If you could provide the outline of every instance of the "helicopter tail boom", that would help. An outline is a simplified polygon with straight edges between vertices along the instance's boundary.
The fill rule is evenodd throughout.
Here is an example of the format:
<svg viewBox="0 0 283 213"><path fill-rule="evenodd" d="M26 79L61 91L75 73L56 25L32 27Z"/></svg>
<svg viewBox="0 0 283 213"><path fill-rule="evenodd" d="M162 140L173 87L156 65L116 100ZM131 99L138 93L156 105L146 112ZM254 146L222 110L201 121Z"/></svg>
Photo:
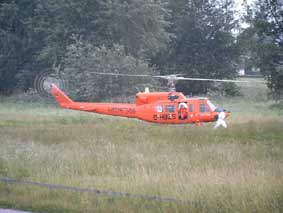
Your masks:
<svg viewBox="0 0 283 213"><path fill-rule="evenodd" d="M67 108L74 103L73 100L72 100L62 91L54 84L52 84L52 88L51 91L52 95L56 98L56 100L62 107Z"/></svg>
<svg viewBox="0 0 283 213"><path fill-rule="evenodd" d="M127 117L136 118L136 106L135 104L113 103L102 103L80 102L75 102L71 99L61 90L54 84L52 84L52 87L51 92L60 106L64 108L75 110L91 112L115 116Z"/></svg>

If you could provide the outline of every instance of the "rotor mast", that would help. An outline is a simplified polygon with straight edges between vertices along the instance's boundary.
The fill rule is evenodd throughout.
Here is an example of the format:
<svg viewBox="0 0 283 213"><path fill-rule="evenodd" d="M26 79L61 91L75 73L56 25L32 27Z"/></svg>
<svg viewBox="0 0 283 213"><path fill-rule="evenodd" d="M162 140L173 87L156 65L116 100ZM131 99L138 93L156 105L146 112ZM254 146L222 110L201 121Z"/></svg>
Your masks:
<svg viewBox="0 0 283 213"><path fill-rule="evenodd" d="M168 81L167 84L169 92L176 92L176 85L178 81L179 80L184 78L182 77L178 77L178 75L174 74L173 75L159 76L157 77L164 79Z"/></svg>

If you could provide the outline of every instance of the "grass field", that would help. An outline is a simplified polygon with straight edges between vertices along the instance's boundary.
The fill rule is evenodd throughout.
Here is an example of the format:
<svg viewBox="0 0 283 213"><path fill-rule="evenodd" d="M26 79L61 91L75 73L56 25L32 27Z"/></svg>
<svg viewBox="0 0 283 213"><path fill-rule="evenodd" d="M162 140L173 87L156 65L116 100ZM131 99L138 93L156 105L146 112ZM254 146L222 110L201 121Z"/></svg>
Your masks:
<svg viewBox="0 0 283 213"><path fill-rule="evenodd" d="M0 104L0 177L9 177L21 180L27 180L87 188L94 188L106 191L118 191L138 194L168 197L189 201L185 203L153 201L135 198L115 198L87 193L82 193L59 190L52 191L41 187L0 184L0 207L13 208L38 212L283 212L283 111L269 108L273 103L266 100L263 91L257 89L252 92L247 91L244 97L231 99L217 99L216 103L232 111L232 116L228 121L228 129L213 130L213 124L206 124L201 127L189 126L158 125L127 119L63 110L52 104L18 102L2 97Z"/></svg>

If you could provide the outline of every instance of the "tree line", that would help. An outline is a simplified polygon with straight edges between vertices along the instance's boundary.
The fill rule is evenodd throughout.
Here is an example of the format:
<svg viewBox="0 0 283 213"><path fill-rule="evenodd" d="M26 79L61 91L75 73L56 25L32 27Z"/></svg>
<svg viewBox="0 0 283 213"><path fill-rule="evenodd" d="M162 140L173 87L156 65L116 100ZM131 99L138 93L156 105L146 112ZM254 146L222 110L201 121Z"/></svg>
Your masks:
<svg viewBox="0 0 283 213"><path fill-rule="evenodd" d="M260 69L267 81L272 93L277 97L283 94L283 51L282 47L283 33L283 8L281 0L258 0L254 7L246 7L247 13L244 21L249 24L248 28L235 35L239 27L239 22L235 17L235 3L231 0L107 0L103 1L95 0L0 0L0 95L11 95L15 90L24 91L33 86L33 80L40 72L49 71L58 66L62 75L70 86L70 93L80 99L96 99L113 96L123 93L133 93L133 89L140 84L155 84L150 79L126 79L119 77L107 77L97 76L94 72L101 72L162 75L176 73L186 74L190 77L215 78L235 78L243 55L248 58L247 62ZM186 93L206 93L212 88L214 84L199 82L181 83L177 85L178 89ZM237 90L233 85L224 85L219 89L232 93Z"/></svg>

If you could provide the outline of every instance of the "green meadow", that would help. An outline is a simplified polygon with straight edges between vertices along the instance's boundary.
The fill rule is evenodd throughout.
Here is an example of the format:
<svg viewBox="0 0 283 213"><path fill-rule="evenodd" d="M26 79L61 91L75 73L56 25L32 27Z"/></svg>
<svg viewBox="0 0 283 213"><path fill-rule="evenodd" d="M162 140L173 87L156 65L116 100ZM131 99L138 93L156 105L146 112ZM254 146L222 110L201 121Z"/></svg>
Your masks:
<svg viewBox="0 0 283 213"><path fill-rule="evenodd" d="M93 188L105 191L126 192L134 194L175 198L186 202L163 201L149 200L138 198L99 196L95 194L61 190L51 190L39 186L17 185L0 183L0 208L11 208L37 212L283 212L283 110L273 102L266 99L265 91L260 88L243 88L244 96L235 98L224 98L216 97L212 100L217 104L232 111L231 117L227 120L228 128L213 130L213 123L200 126L188 125L158 125L134 120L60 109L56 104L20 101L14 98L1 98L0 107L0 177L8 177L20 180L25 180L85 188Z"/></svg>

